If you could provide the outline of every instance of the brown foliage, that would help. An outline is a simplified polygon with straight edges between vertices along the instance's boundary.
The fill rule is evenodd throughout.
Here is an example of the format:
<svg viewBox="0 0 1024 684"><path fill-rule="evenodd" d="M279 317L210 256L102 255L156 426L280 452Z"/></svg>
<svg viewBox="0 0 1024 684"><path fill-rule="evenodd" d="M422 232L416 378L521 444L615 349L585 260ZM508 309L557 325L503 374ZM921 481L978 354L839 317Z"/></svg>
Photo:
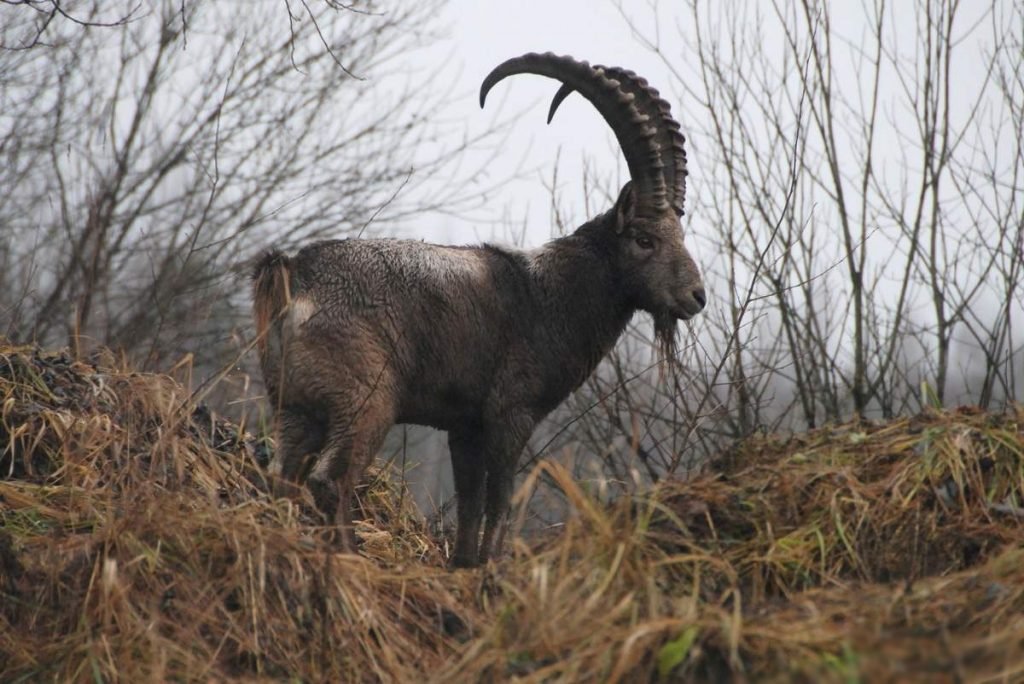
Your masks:
<svg viewBox="0 0 1024 684"><path fill-rule="evenodd" d="M965 409L888 422L836 425L805 434L752 438L722 456L709 474L661 485L646 495L601 505L559 466L544 461L524 483L521 499L545 476L573 505L571 518L543 538L517 539L511 554L482 570L446 572L444 539L432 538L388 473L377 470L361 489L360 556L335 553L310 502L271 498L260 473L261 441L198 408L175 380L23 347L0 346L0 679L122 681L296 679L315 681L645 680L690 678L741 681L1020 681L1024 663L1024 409L997 415Z"/></svg>

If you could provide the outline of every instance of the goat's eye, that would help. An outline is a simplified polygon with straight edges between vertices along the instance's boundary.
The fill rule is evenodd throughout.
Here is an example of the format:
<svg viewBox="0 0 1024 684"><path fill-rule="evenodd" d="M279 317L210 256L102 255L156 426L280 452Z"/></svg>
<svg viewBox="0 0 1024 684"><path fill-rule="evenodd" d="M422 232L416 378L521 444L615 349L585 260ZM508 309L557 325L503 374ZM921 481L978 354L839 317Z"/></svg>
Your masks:
<svg viewBox="0 0 1024 684"><path fill-rule="evenodd" d="M638 246L643 249L651 249L655 246L653 241L650 237L643 235L635 237L635 241Z"/></svg>

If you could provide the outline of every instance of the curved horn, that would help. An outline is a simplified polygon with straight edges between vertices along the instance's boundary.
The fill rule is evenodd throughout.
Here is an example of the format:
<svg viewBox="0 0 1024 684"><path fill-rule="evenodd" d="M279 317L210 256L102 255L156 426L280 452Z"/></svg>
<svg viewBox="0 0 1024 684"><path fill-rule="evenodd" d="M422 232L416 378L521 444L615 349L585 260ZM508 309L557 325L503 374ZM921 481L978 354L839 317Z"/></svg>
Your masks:
<svg viewBox="0 0 1024 684"><path fill-rule="evenodd" d="M555 114L562 101L575 90L573 87L567 84L563 84L555 94L550 105L547 120L548 125L552 121Z"/></svg>
<svg viewBox="0 0 1024 684"><path fill-rule="evenodd" d="M506 61L490 72L481 85L480 102L482 108L488 93L494 85L508 76L519 73L533 73L557 79L564 84L556 98L568 87L561 100L573 90L578 91L595 106L612 129L624 154L637 194L637 216L654 217L670 208L664 163L658 138L663 127L662 119L644 110L656 111L642 103L637 107L637 94L641 89L626 87L606 70L566 56L531 53ZM620 75L627 73L619 70Z"/></svg>
<svg viewBox="0 0 1024 684"><path fill-rule="evenodd" d="M655 138L661 151L672 150L672 163L665 163L664 169L665 183L670 196L669 200L676 214L681 217L684 213L684 207L687 172L685 146L685 138L681 132L679 123L672 117L669 103L661 97L659 91L648 84L647 80L631 71L617 67L606 67L595 64L594 69L603 69L605 74L618 81L622 90L634 96L634 105L653 122L659 130ZM574 91L573 87L564 83L556 93L549 109L548 124L551 120L563 100Z"/></svg>

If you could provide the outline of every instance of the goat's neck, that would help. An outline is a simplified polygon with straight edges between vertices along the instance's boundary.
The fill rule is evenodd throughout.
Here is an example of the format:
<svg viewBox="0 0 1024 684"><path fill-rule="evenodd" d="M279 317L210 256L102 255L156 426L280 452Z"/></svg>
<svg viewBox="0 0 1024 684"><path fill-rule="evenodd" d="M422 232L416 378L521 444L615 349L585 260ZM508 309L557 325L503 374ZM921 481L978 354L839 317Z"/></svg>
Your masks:
<svg viewBox="0 0 1024 684"><path fill-rule="evenodd" d="M581 383L610 350L621 335L635 310L623 290L613 262L613 237L605 229L587 226L571 235L551 242L535 256L535 279L542 295L545 320L553 326L549 341L568 359L572 368L568 369Z"/></svg>

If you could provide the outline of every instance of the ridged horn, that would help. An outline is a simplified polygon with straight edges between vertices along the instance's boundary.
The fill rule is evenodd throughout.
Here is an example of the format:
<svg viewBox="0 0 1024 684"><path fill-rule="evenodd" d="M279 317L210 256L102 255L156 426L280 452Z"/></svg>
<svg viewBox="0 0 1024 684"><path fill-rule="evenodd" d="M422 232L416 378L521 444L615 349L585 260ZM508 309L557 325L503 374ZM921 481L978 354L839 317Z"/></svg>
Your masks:
<svg viewBox="0 0 1024 684"><path fill-rule="evenodd" d="M665 126L659 105L651 105L649 92L624 77L632 72L595 67L567 56L559 56L552 53L530 53L506 61L491 71L483 81L480 91L480 106L484 106L487 94L499 82L512 74L531 73L547 76L563 82L549 113L553 115L558 103L574 89L592 103L612 129L625 157L636 192L638 216L653 218L671 208L676 209L676 187L667 185L666 170L670 164L673 180L678 174L672 160L663 161L661 149L672 149L673 145L663 130ZM685 153L683 159L683 175L685 175ZM677 206L683 203L680 195Z"/></svg>
<svg viewBox="0 0 1024 684"><path fill-rule="evenodd" d="M669 103L661 97L658 90L650 86L647 80L631 71L617 67L607 67L595 65L594 69L603 69L605 74L618 81L622 90L634 96L634 103L641 112L649 117L659 129L655 139L661 151L671 150L671 164L663 159L665 183L669 193L669 201L677 215L681 217L684 213L687 169L686 163L685 138L680 130L680 124L672 117ZM560 105L575 89L567 84L563 84L556 93L549 108L548 119L549 124Z"/></svg>

